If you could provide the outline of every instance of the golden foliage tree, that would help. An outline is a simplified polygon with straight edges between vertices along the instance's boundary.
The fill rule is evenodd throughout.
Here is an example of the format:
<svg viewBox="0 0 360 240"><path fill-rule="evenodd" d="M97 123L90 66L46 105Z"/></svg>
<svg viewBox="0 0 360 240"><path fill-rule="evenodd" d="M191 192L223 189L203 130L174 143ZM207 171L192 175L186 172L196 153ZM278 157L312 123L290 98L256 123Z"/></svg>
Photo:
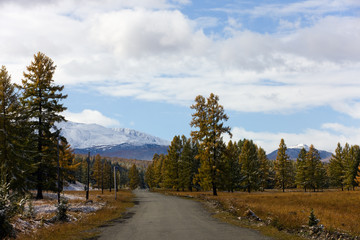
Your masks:
<svg viewBox="0 0 360 240"><path fill-rule="evenodd" d="M201 165L199 169L199 173L197 177L200 179L200 184L207 185L210 183L213 191L213 195L217 195L217 190L220 179L220 168L224 145L222 135L227 132L231 137L230 127L224 126L224 122L228 120L228 116L225 114L223 106L219 104L219 97L211 93L207 99L200 95L196 97L195 102L197 102L190 107L196 111L192 115L191 127L194 127L198 130L194 130L190 133L194 140L199 141L199 152L198 157L201 161Z"/></svg>
<svg viewBox="0 0 360 240"><path fill-rule="evenodd" d="M139 172L135 164L133 164L129 171L129 183L130 189L134 190L135 189L138 187L139 187L140 183L140 177Z"/></svg>
<svg viewBox="0 0 360 240"><path fill-rule="evenodd" d="M36 135L32 138L32 142L36 145L36 152L34 159L37 167L35 179L37 192L36 198L40 199L44 198L42 193L44 189L50 189L55 186L56 170L54 169L57 151L56 150L56 140L59 135L59 131L52 131L56 128L55 123L66 120L60 113L67 109L59 102L68 96L61 93L64 87L54 84L53 76L56 68L53 61L43 53L39 52L34 56L34 60L27 68L27 72L24 72L24 78L20 87L22 93L20 101L24 108L27 116L30 121L30 127Z"/></svg>

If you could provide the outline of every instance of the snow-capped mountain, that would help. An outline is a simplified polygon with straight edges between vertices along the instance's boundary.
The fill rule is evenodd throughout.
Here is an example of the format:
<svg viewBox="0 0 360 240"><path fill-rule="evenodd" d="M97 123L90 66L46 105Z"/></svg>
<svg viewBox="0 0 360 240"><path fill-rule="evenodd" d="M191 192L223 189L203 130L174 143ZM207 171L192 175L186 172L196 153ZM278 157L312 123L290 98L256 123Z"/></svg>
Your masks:
<svg viewBox="0 0 360 240"><path fill-rule="evenodd" d="M309 146L305 144L297 144L299 145L287 147L287 149L286 154L289 155L290 159L292 160L296 160L302 148L306 148L305 149L307 152L309 150ZM322 150L316 149L318 150L320 155L321 161L329 161L332 155L332 153ZM275 160L277 155L278 150L275 150L267 155L268 159L271 160Z"/></svg>
<svg viewBox="0 0 360 240"><path fill-rule="evenodd" d="M154 136L134 130L125 128L107 128L97 124L87 124L71 122L63 122L56 125L58 126L56 127L61 128L61 134L66 137L72 148L79 149L95 147L106 146L113 146L123 144L137 145L138 146L147 144L151 144L165 146L169 146L169 141L164 140Z"/></svg>
<svg viewBox="0 0 360 240"><path fill-rule="evenodd" d="M309 150L309 146L305 144L298 144L298 145L287 147L289 149L300 149L301 151L302 147L303 149L304 147L307 152Z"/></svg>
<svg viewBox="0 0 360 240"><path fill-rule="evenodd" d="M101 156L116 157L144 160L151 160L154 154L165 154L170 143L169 141L134 130L125 128L113 128L115 129L108 128L95 124L88 124L69 122L63 122L56 125L61 131L61 133L68 141L71 146L75 151L75 153L82 154L87 154L89 151L91 155L100 154Z"/></svg>

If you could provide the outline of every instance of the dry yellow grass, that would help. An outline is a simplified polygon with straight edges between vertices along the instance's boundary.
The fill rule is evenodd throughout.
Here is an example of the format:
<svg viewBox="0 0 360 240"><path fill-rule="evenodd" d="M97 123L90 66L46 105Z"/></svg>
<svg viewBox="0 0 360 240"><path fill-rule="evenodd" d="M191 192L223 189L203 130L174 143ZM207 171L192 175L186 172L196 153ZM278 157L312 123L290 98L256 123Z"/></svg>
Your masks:
<svg viewBox="0 0 360 240"><path fill-rule="evenodd" d="M265 219L269 217L273 219L277 219L279 224L284 227L290 229L295 229L308 224L308 217L312 208L316 216L325 227L330 230L337 230L355 235L360 235L360 191L343 191L307 192L285 192L285 193L274 191L269 192L242 193L226 193L220 192L218 196L214 196L209 192L172 192L173 194L182 195L190 195L205 199L211 199L219 201L226 210L230 208L235 209L237 215L242 216L247 209L253 210L260 218Z"/></svg>
<svg viewBox="0 0 360 240"><path fill-rule="evenodd" d="M105 192L102 196L101 191L90 191L90 200L97 201L106 201L106 207L94 213L83 215L79 221L66 223L58 223L51 226L38 229L35 233L24 235L19 235L16 239L45 239L49 240L64 239L84 239L94 237L97 233L96 228L104 224L109 221L120 217L126 210L128 208L134 206L132 201L133 195L130 191L124 190L120 190L117 195L117 199L115 202L114 196L114 192L103 191ZM80 200L74 200L78 202Z"/></svg>

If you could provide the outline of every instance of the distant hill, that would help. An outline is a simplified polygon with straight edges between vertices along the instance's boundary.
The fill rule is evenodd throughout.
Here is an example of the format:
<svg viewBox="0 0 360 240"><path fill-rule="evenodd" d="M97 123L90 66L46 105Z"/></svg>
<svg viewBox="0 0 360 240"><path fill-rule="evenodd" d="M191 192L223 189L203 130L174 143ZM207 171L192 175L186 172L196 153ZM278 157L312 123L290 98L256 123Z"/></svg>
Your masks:
<svg viewBox="0 0 360 240"><path fill-rule="evenodd" d="M166 154L170 142L154 136L131 129L123 128L113 128L115 129L108 128L95 124L88 124L69 122L62 122L56 126L61 129L61 134L66 137L69 143L74 150L76 154L86 154L90 151L91 155L98 154L109 157L120 157L129 159L148 160L152 160L154 153L162 154Z"/></svg>
<svg viewBox="0 0 360 240"><path fill-rule="evenodd" d="M128 169L130 169L133 164L134 164L141 170L145 171L146 169L151 163L150 161L139 160L135 159L128 159L120 157L112 157L102 156L102 158L107 160L109 161L113 164L117 163L122 167ZM79 157L83 159L85 159L87 158L87 154L75 154ZM91 156L93 160L94 155L91 155Z"/></svg>
<svg viewBox="0 0 360 240"><path fill-rule="evenodd" d="M125 143L120 145L110 146L105 146L93 147L87 148L75 149L75 154L87 154L89 151L93 155L100 154L101 156L112 157L119 157L129 159L148 160L152 160L155 153L160 154L167 154L168 146L158 145L154 144L134 145Z"/></svg>
<svg viewBox="0 0 360 240"><path fill-rule="evenodd" d="M309 148L307 145L303 144L299 144L299 145L288 147L286 152L289 156L291 160L296 160L302 148L305 148L308 152ZM321 161L325 162L329 161L333 153L322 150L316 149L318 150L320 155ZM275 160L277 155L278 150L275 150L267 155L268 159L271 160Z"/></svg>

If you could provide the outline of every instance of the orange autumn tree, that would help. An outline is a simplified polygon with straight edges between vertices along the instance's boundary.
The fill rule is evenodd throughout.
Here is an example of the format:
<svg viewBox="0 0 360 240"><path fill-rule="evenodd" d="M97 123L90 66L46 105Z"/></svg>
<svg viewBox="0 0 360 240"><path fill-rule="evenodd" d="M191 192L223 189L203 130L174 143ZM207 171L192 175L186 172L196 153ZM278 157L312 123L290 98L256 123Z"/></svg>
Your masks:
<svg viewBox="0 0 360 240"><path fill-rule="evenodd" d="M358 183L359 187L360 185L360 164L358 167L357 175L355 179L356 183Z"/></svg>
<svg viewBox="0 0 360 240"><path fill-rule="evenodd" d="M80 166L81 162L77 163L75 163L75 155L71 146L67 143L66 139L61 139L59 143L59 164L61 172L60 174L61 178L61 185L62 183L61 190L65 183L66 186L68 182L75 182L75 173L78 167Z"/></svg>

